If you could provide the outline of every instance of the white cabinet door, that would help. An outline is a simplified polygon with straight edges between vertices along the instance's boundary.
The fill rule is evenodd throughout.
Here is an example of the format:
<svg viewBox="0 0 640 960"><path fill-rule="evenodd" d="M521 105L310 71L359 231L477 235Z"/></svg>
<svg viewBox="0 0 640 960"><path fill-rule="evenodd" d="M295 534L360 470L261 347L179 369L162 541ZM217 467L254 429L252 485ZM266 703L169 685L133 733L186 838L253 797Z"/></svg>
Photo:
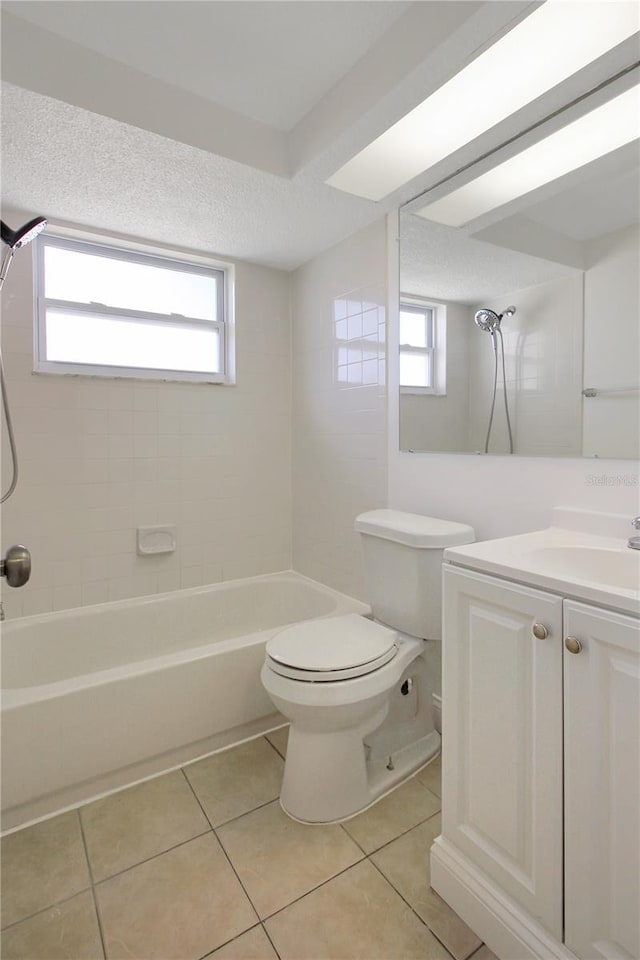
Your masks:
<svg viewBox="0 0 640 960"><path fill-rule="evenodd" d="M575 655L565 649L565 839L566 861L565 886L565 944L581 958L617 960L640 957L640 632L639 620L565 600L565 637L575 637L583 648Z"/></svg>
<svg viewBox="0 0 640 960"><path fill-rule="evenodd" d="M443 835L561 941L562 932L562 599L536 590L444 564L443 699ZM548 635L537 640L532 631L535 623L545 626Z"/></svg>

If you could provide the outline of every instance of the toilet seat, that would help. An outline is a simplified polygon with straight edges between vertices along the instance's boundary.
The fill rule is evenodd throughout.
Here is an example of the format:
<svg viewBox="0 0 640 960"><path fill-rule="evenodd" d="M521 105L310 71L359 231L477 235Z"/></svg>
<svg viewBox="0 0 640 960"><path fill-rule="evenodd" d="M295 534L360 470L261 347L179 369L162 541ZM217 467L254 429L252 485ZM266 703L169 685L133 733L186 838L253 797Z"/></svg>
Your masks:
<svg viewBox="0 0 640 960"><path fill-rule="evenodd" d="M398 637L397 632L356 614L346 615L302 622L285 629L270 639L266 646L266 663L272 671L290 679L312 682L332 682L364 676L376 670L394 658L398 650Z"/></svg>

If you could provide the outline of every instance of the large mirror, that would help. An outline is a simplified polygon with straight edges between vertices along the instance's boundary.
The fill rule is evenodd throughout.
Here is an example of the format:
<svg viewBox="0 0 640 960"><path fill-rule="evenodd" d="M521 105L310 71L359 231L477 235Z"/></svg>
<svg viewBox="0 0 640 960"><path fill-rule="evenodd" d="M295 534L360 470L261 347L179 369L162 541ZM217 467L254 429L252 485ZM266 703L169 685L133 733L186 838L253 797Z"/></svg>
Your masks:
<svg viewBox="0 0 640 960"><path fill-rule="evenodd" d="M637 141L570 177L532 204L476 232L437 224L414 212L425 202L408 204L400 212L400 445L402 450L578 457L636 458L640 455L639 216L640 211L638 149Z"/></svg>

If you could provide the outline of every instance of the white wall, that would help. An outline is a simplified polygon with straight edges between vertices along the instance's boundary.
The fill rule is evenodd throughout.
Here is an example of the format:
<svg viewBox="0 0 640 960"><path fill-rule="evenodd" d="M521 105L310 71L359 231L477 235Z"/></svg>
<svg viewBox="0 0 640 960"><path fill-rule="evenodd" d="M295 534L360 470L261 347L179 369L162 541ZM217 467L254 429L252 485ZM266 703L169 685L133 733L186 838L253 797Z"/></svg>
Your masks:
<svg viewBox="0 0 640 960"><path fill-rule="evenodd" d="M386 234L384 218L301 266L292 276L293 379L294 569L356 597L364 597L360 545L352 523L358 512L386 505L386 399L385 370Z"/></svg>
<svg viewBox="0 0 640 960"><path fill-rule="evenodd" d="M19 616L192 586L291 567L290 332L289 277L282 272L244 263L236 263L237 382L234 387L33 374L33 303L31 250L17 253L3 292L2 343L20 462L18 490L2 507L2 549L21 541L32 551L33 571L30 583L16 591L2 584L6 616ZM177 524L178 549L172 556L136 557L135 527L155 523ZM3 424L3 492L7 488L10 474L5 431ZM19 213L9 212L9 222L21 222Z"/></svg>
<svg viewBox="0 0 640 960"><path fill-rule="evenodd" d="M589 243L586 250L588 267L585 277L585 330L584 385L601 390L635 388L623 393L607 393L584 399L584 451L586 455L614 456L633 447L636 456L640 456L640 329L640 286L638 276L640 252L640 235L637 225Z"/></svg>
<svg viewBox="0 0 640 960"><path fill-rule="evenodd" d="M389 401L388 503L392 507L467 522L473 526L479 539L498 537L541 528L550 523L552 507L562 505L635 516L640 510L637 461L533 457L488 457L465 454L415 454L398 452L398 404L397 371L391 362L388 369ZM389 278L389 356L394 356L397 349L397 314L395 306L398 295L397 215L390 215L388 228Z"/></svg>

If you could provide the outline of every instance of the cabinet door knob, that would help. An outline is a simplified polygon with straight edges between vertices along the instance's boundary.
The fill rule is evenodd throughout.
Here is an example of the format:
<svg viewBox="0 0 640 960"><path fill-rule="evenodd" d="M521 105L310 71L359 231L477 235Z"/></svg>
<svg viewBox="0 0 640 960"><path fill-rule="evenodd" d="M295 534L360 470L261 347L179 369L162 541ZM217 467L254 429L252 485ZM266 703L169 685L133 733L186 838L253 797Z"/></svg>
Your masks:
<svg viewBox="0 0 640 960"><path fill-rule="evenodd" d="M582 651L583 647L582 643L577 637L570 636L565 639L565 646L568 651L573 654L578 654Z"/></svg>
<svg viewBox="0 0 640 960"><path fill-rule="evenodd" d="M541 640L545 639L549 636L549 632L547 628L544 624L540 623L534 623L533 628L533 634L535 638Z"/></svg>

